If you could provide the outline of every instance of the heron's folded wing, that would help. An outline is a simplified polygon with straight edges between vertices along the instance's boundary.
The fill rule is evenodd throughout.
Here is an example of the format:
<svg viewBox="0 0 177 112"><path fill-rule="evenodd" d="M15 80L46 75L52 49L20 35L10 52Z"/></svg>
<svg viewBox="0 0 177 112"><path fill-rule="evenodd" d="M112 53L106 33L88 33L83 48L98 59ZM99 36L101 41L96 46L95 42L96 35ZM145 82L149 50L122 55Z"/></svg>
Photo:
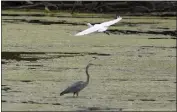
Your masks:
<svg viewBox="0 0 177 112"><path fill-rule="evenodd" d="M84 35L91 33L96 32L99 28L92 26L94 27L91 27L87 29L76 34L75 36L79 36Z"/></svg>
<svg viewBox="0 0 177 112"><path fill-rule="evenodd" d="M101 23L101 25L106 26L104 27L110 26L118 22L123 18L120 17L118 18L117 19L106 22Z"/></svg>
<svg viewBox="0 0 177 112"><path fill-rule="evenodd" d="M68 92L73 92L81 90L80 89L84 84L84 82L83 81L79 81L75 83L70 86L63 91L67 93Z"/></svg>

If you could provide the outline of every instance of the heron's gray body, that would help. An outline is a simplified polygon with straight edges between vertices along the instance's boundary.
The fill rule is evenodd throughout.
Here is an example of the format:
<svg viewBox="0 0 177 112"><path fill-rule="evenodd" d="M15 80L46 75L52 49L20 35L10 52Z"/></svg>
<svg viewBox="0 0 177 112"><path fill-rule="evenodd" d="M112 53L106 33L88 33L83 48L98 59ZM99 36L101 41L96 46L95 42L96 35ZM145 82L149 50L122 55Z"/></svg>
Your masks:
<svg viewBox="0 0 177 112"><path fill-rule="evenodd" d="M86 68L86 72L87 78L86 82L82 81L79 81L73 84L67 88L62 92L60 93L60 97L61 96L68 93L73 93L73 95L77 94L78 97L78 93L87 86L89 82L89 78L88 69L90 65L91 65L93 64L88 64Z"/></svg>
<svg viewBox="0 0 177 112"><path fill-rule="evenodd" d="M59 94L62 95L69 93L74 93L74 94L79 92L83 89L84 89L86 85L85 82L81 81L79 81L75 83L70 86L62 92Z"/></svg>

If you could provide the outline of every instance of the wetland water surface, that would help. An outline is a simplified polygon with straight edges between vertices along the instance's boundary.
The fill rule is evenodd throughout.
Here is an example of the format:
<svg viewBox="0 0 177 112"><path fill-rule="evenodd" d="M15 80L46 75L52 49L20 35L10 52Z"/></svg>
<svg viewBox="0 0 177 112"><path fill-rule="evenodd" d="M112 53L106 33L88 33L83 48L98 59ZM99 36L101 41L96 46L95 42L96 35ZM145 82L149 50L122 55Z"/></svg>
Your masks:
<svg viewBox="0 0 177 112"><path fill-rule="evenodd" d="M80 22L77 23L76 18L54 17L43 16L39 18L34 16L7 16L2 16L2 100L2 110L7 110L26 111L31 110L36 111L51 110L55 111L60 110L76 110L81 111L88 110L92 111L99 110L104 110L108 111L117 110L129 110L133 111L143 110L174 111L176 106L176 50L175 33L162 34L152 33L141 33L150 31L159 32L175 31L175 20L171 19L162 19L156 18L152 19L134 18L121 20L124 22L110 28L113 34L109 36L101 33L97 33L81 37L74 37L73 35L80 30L88 28L82 24L91 21L94 23L100 22L100 18L79 18ZM74 82L80 80L86 80L85 69L86 66L93 57L98 57L92 63L101 65L99 66L92 66L88 69L91 77L88 87L81 91L78 98L73 98L71 93L63 96L59 95L61 91ZM54 21L52 24L37 24L32 22L16 21L20 19L23 20L28 18L29 20L48 21ZM77 24L59 24L55 21L64 21ZM138 21L142 21L142 24L134 24ZM127 22L132 23L133 25L122 24ZM119 34L114 33L114 31L119 31ZM106 17L103 21L109 20ZM124 33L124 31L129 31L128 33ZM137 31L137 33L131 32L132 31Z"/></svg>

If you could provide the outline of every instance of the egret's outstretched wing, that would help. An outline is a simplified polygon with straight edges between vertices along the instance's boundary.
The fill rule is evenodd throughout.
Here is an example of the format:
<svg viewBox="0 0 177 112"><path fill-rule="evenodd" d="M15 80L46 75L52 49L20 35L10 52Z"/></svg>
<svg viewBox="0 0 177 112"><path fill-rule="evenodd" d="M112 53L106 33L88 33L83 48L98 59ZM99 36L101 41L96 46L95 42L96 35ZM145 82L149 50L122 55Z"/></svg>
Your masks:
<svg viewBox="0 0 177 112"><path fill-rule="evenodd" d="M119 17L117 19L106 22L101 23L101 26L102 24L105 28L106 27L110 26L118 22L123 18Z"/></svg>
<svg viewBox="0 0 177 112"><path fill-rule="evenodd" d="M98 31L99 28L92 26L94 27L91 27L87 29L76 34L75 36L79 36L88 34L94 32Z"/></svg>

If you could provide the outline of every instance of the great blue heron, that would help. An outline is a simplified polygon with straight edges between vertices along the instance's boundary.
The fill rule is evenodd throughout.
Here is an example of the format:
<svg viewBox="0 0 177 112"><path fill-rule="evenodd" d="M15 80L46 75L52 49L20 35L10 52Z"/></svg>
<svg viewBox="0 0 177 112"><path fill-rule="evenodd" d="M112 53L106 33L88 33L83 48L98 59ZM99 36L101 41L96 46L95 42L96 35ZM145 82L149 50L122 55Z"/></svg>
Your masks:
<svg viewBox="0 0 177 112"><path fill-rule="evenodd" d="M87 80L85 82L83 81L79 81L73 84L64 90L64 91L60 93L60 97L61 96L68 93L73 93L73 98L75 94L78 96L79 92L83 89L88 85L90 76L89 77L88 69L91 65L95 65L94 64L90 63L86 66L86 71L85 71L87 76Z"/></svg>

